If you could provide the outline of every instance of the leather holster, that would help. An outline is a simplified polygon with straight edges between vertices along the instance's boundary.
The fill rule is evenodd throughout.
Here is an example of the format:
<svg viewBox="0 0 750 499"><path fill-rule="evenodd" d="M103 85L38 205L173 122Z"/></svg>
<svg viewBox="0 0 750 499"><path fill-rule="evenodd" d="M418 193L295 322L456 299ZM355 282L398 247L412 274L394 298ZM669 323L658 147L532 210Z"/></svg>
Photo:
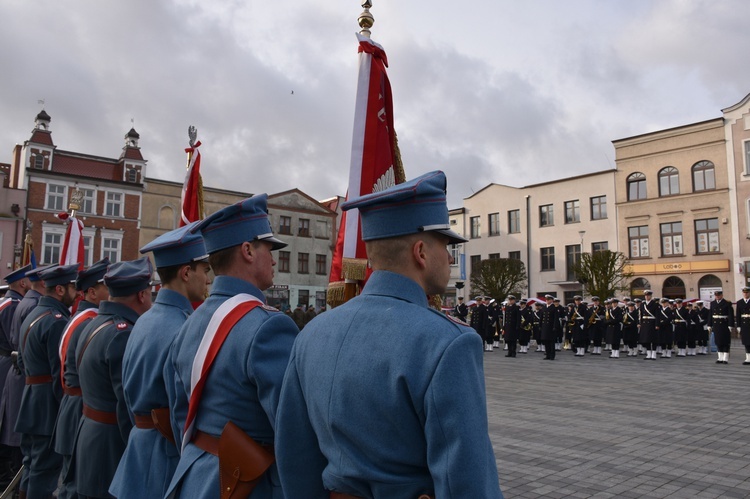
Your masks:
<svg viewBox="0 0 750 499"><path fill-rule="evenodd" d="M219 439L218 449L220 485L220 495L221 499L247 498L252 492L268 468L274 463L275 459L273 452L266 449L255 441L236 425L230 421L225 426Z"/></svg>

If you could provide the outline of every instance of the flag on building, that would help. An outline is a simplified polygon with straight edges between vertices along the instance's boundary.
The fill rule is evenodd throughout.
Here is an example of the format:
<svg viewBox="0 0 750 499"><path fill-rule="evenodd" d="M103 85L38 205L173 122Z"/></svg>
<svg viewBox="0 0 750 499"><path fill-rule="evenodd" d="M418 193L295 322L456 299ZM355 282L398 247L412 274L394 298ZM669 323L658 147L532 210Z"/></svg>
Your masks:
<svg viewBox="0 0 750 499"><path fill-rule="evenodd" d="M73 216L71 216L67 213L60 213L57 217L68 222L60 258L60 265L67 265L78 264L80 270L84 269L84 249L83 230L84 226L82 221Z"/></svg>
<svg viewBox="0 0 750 499"><path fill-rule="evenodd" d="M384 49L366 36L358 34L359 46L359 69L356 99L347 199L361 196L382 190L404 181L405 177L393 124L393 107L390 83L386 71L388 64ZM361 237L359 214L357 209L342 213L337 242L333 254L328 293L328 303L334 306L344 302L344 286L347 281L365 281L368 276L367 261L364 243Z"/></svg>
<svg viewBox="0 0 750 499"><path fill-rule="evenodd" d="M199 220L203 218L203 188L200 167L201 158L199 148L202 142L198 141L193 144L191 134L191 147L184 149L188 156L188 165L181 196L181 206L180 227ZM192 126L190 130L194 130Z"/></svg>

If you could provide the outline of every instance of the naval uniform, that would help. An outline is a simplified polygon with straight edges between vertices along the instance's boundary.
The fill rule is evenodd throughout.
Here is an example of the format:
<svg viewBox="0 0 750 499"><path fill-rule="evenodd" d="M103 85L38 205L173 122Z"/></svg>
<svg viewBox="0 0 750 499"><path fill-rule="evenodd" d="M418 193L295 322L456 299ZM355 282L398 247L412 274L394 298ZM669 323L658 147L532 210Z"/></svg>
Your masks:
<svg viewBox="0 0 750 499"><path fill-rule="evenodd" d="M736 324L740 329L741 341L745 348L746 353L750 353L750 299L746 300L743 298L738 300L736 306Z"/></svg>
<svg viewBox="0 0 750 499"><path fill-rule="evenodd" d="M62 462L61 456L52 450L52 437L63 391L59 382L60 376L59 342L64 328L70 316L69 308L55 297L43 296L38 305L26 318L20 328L20 345L19 355L23 357L25 376L25 386L15 427L15 431L21 434L21 446L24 456L24 466L28 468L28 484L25 489L28 497L49 497L57 488Z"/></svg>
<svg viewBox="0 0 750 499"><path fill-rule="evenodd" d="M423 289L415 282L402 275L382 270L373 273L360 295L327 313L309 325L296 341L282 391L277 420L276 455L286 498L328 498L331 490L364 498L415 499L422 493L441 498L459 497L491 499L501 498L495 458L488 434L481 340L469 328L429 308ZM371 334L374 326L379 334Z"/></svg>
<svg viewBox="0 0 750 499"><path fill-rule="evenodd" d="M274 442L274 425L280 389L294 339L298 333L298 329L291 318L271 307L257 307L248 313L234 326L217 355L206 380L196 418L194 439L182 450L168 493L177 492L177 497L196 498L208 498L219 497L219 466L217 456L196 445L198 433L215 441L230 420L258 443L266 446ZM220 305L237 294L246 293L264 301L264 294L250 282L219 274L213 281L209 297L185 322L170 350L169 359L175 374L175 398L170 400L171 419L177 435L182 436L187 415L193 363L201 340L214 313ZM264 474L253 493L254 498L284 498L274 464ZM319 317L327 317L331 312L327 312Z"/></svg>
<svg viewBox="0 0 750 499"><path fill-rule="evenodd" d="M733 308L730 302L723 298L720 300L715 300L711 302L708 324L711 328L714 335L714 339L718 352L729 352L731 343L731 333L730 328L734 327L734 320L735 318Z"/></svg>
<svg viewBox="0 0 750 499"><path fill-rule="evenodd" d="M504 340L508 346L508 352L506 355L509 357L516 357L517 353L517 343L519 339L519 334L522 333L521 322L521 317L525 310L520 310L519 305L515 304L506 304L503 314L503 324ZM528 340L526 340L526 344L528 344Z"/></svg>
<svg viewBox="0 0 750 499"><path fill-rule="evenodd" d="M657 316L657 322L659 326L658 335L658 343L662 348L662 356L668 356L668 352L671 352L674 339L673 323L674 311L668 306L661 307Z"/></svg>
<svg viewBox="0 0 750 499"><path fill-rule="evenodd" d="M468 314L468 308L466 304L462 302L458 304L457 304L454 309L454 315L460 320L464 322L466 322Z"/></svg>
<svg viewBox="0 0 750 499"><path fill-rule="evenodd" d="M708 328L709 326L709 321L711 313L708 307L702 306L704 307L698 307L698 322L699 326L698 330L697 341L698 346L703 347L704 349L708 346L709 336ZM702 354L706 354L705 350Z"/></svg>
<svg viewBox="0 0 750 499"><path fill-rule="evenodd" d="M619 351L623 335L623 326L622 322L624 314L623 309L617 305L615 305L605 311L606 337L606 342L611 345L613 351Z"/></svg>
<svg viewBox="0 0 750 499"><path fill-rule="evenodd" d="M484 341L489 327L489 312L487 306L483 304L478 304L471 313L470 325Z"/></svg>
<svg viewBox="0 0 750 499"><path fill-rule="evenodd" d="M674 342L679 350L687 349L687 341L690 318L687 309L683 307L676 307L673 311L674 337Z"/></svg>
<svg viewBox="0 0 750 499"><path fill-rule="evenodd" d="M624 344L628 346L631 356L637 355L638 332L637 323L638 315L636 310L631 311L627 309L623 311L622 321L623 327L622 332Z"/></svg>
<svg viewBox="0 0 750 499"><path fill-rule="evenodd" d="M550 360L555 360L555 344L557 336L557 331L559 323L557 319L557 307L552 304L543 306L543 307L539 314L540 320L540 337L545 349L545 359Z"/></svg>
<svg viewBox="0 0 750 499"><path fill-rule="evenodd" d="M587 326L587 308L582 302L581 304L573 306L572 312L571 323L573 324L572 339L574 347L578 350L580 349L584 349L589 345Z"/></svg>
<svg viewBox="0 0 750 499"><path fill-rule="evenodd" d="M518 338L518 345L522 347L522 353L527 353L526 350L529 345L532 333L533 325L533 311L531 307L527 305L523 309L519 309L519 325L517 329L518 333L517 340Z"/></svg>
<svg viewBox="0 0 750 499"><path fill-rule="evenodd" d="M599 354L598 349L602 346L602 342L606 326L605 323L605 307L601 305L593 305L588 311L586 318L589 334L589 339L592 343L593 349L594 349L592 353Z"/></svg>
<svg viewBox="0 0 750 499"><path fill-rule="evenodd" d="M640 326L639 335L639 341L647 351L655 351L658 341L658 319L661 314L659 305L654 299L649 300L644 300L641 304L638 310L639 314L639 322Z"/></svg>
<svg viewBox="0 0 750 499"><path fill-rule="evenodd" d="M127 445L109 491L117 498L164 497L180 456L175 441L168 440L154 425L151 414L152 409L168 408L167 389L173 389L173 375L167 361L169 349L181 326L193 311L191 304L185 296L170 289L162 288L158 293L152 308L139 318L131 333L123 358L123 384L124 394L130 417L135 426L130 433ZM169 429L169 419L164 422ZM132 477L141 477L137 481Z"/></svg>
<svg viewBox="0 0 750 499"><path fill-rule="evenodd" d="M84 329L93 318L98 310L96 305L83 299L79 304L75 316L71 317L65 331L63 341L67 341L64 357L64 365L61 358L62 377L64 382L63 389L64 394L60 404L53 440L53 449L62 456L63 461L61 474L63 487L60 491L59 499L66 497L75 497L77 493L75 485L75 478L74 467L71 467L76 435L82 414L82 402L80 385L76 363L77 342Z"/></svg>
<svg viewBox="0 0 750 499"><path fill-rule="evenodd" d="M13 368L13 363L11 359L11 353L16 349L12 346L11 335L12 322L15 310L24 296L11 288L0 302L0 391L5 385L6 379ZM0 490L4 490L13 478L20 467L20 453L16 447L0 443ZM0 400L0 407L4 404ZM3 422L0 418L0 426Z"/></svg>

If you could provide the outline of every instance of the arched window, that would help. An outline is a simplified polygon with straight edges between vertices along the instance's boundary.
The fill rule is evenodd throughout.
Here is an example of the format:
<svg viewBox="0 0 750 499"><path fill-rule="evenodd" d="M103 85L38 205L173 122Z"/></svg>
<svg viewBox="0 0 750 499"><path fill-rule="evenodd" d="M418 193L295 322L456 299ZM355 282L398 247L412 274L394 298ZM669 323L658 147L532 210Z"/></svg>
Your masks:
<svg viewBox="0 0 750 499"><path fill-rule="evenodd" d="M669 166L659 171L658 175L659 181L659 197L675 195L680 193L679 186L679 172L675 167Z"/></svg>
<svg viewBox="0 0 750 499"><path fill-rule="evenodd" d="M668 298L685 298L685 287L684 282L680 278L675 276L671 276L664 281L662 292L662 296Z"/></svg>
<svg viewBox="0 0 750 499"><path fill-rule="evenodd" d="M722 283L721 279L714 275L708 274L699 279L698 284L699 292L699 296L703 297L702 300L707 298L710 302L714 297L714 291L717 289L722 289Z"/></svg>
<svg viewBox="0 0 750 499"><path fill-rule="evenodd" d="M629 201L635 200L646 199L647 195L646 188L646 176L642 173L636 172L628 176L627 180L628 198Z"/></svg>
<svg viewBox="0 0 750 499"><path fill-rule="evenodd" d="M163 206L159 211L158 228L171 230L175 229L175 218L174 209L169 206Z"/></svg>
<svg viewBox="0 0 750 499"><path fill-rule="evenodd" d="M694 192L706 190L712 190L716 188L715 179L715 170L714 165L712 162L704 160L697 163L692 167L693 187Z"/></svg>
<svg viewBox="0 0 750 499"><path fill-rule="evenodd" d="M630 285L630 289L631 297L634 298L639 297L643 297L645 290L650 288L650 284L646 279L642 278L637 278L632 281Z"/></svg>

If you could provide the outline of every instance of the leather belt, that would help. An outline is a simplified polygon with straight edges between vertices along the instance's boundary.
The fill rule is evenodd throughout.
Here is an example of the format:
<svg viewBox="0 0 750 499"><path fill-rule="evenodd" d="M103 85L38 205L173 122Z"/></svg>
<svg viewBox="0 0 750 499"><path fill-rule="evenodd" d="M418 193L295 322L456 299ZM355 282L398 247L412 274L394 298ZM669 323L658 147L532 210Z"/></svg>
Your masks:
<svg viewBox="0 0 750 499"><path fill-rule="evenodd" d="M750 314L741 314L741 316L739 317L744 318L750 318Z"/></svg>
<svg viewBox="0 0 750 499"><path fill-rule="evenodd" d="M116 413L112 412L108 412L96 410L85 404L83 406L83 415L92 420L104 424L113 425L117 425L117 417Z"/></svg>
<svg viewBox="0 0 750 499"><path fill-rule="evenodd" d="M50 383L52 382L52 376L48 374L46 375L30 376L26 376L25 381L25 385L32 385Z"/></svg>
<svg viewBox="0 0 750 499"><path fill-rule="evenodd" d="M362 499L361 497L334 491L330 491L330 499ZM417 499L435 499L435 496L426 494L422 494L417 497Z"/></svg>
<svg viewBox="0 0 750 499"><path fill-rule="evenodd" d="M713 315L712 317L715 319L726 319L729 317L726 315Z"/></svg>
<svg viewBox="0 0 750 499"><path fill-rule="evenodd" d="M213 455L218 457L219 438L199 430L195 430L192 440L193 444L200 449ZM274 453L274 446L271 444L258 444L262 447L272 453Z"/></svg>
<svg viewBox="0 0 750 499"><path fill-rule="evenodd" d="M155 425L150 412L145 415L134 414L135 426L140 429L156 429Z"/></svg>
<svg viewBox="0 0 750 499"><path fill-rule="evenodd" d="M66 385L67 386L63 386L63 390L66 395L71 396L78 397L82 396L82 391L80 387L69 387Z"/></svg>

